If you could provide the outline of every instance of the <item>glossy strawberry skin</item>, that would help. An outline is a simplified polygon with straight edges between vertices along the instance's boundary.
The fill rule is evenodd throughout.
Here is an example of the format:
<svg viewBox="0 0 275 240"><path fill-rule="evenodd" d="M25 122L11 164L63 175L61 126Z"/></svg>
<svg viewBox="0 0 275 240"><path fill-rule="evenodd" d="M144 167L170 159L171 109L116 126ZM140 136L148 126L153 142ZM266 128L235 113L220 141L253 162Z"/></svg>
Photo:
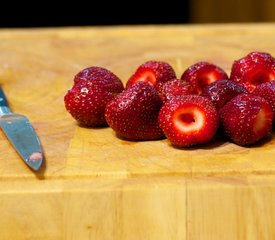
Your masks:
<svg viewBox="0 0 275 240"><path fill-rule="evenodd" d="M221 68L213 64L206 62L197 62L184 71L184 72L181 77L181 79L186 81L190 83L191 86L195 89L197 94L201 94L201 93L205 87L213 82L224 79L228 79L228 76L225 71Z"/></svg>
<svg viewBox="0 0 275 240"><path fill-rule="evenodd" d="M267 135L271 131L272 127L273 114L272 109L270 105L266 100L261 97L250 94L240 94L229 101L220 111L220 118L222 126L225 132L229 137L232 141L239 145L244 146L254 144Z"/></svg>
<svg viewBox="0 0 275 240"><path fill-rule="evenodd" d="M219 110L231 99L239 94L245 93L249 92L241 85L229 80L220 80L215 82L214 82L209 85L203 89L202 97L203 96L208 97L212 102L217 109L218 110Z"/></svg>
<svg viewBox="0 0 275 240"><path fill-rule="evenodd" d="M262 52L251 52L245 57L235 61L232 66L230 79L245 86L249 92L252 92L256 86L262 83L272 81L270 80L275 80L275 60L270 54Z"/></svg>
<svg viewBox="0 0 275 240"><path fill-rule="evenodd" d="M140 65L136 71L130 78L127 82L126 84L126 88L130 87L137 82L141 81L146 82L153 86L158 90L159 90L164 83L174 78L176 78L176 75L172 67L168 63L160 61L148 61Z"/></svg>
<svg viewBox="0 0 275 240"><path fill-rule="evenodd" d="M96 66L93 66L82 70L74 76L74 85L75 85L79 83L87 81L92 83L93 87L100 87L104 86L108 91L108 89L112 91L114 90L117 91L121 91L121 86L123 85L121 81L114 73L109 70L105 68Z"/></svg>
<svg viewBox="0 0 275 240"><path fill-rule="evenodd" d="M160 109L162 105L162 101L158 94L157 90L152 86L145 82L138 82L121 93L108 103L105 110L105 117L109 126L116 132L118 136L130 140L154 140L163 137L163 133L158 124L158 114Z"/></svg>
<svg viewBox="0 0 275 240"><path fill-rule="evenodd" d="M107 124L104 115L105 107L107 103L115 97L118 93L122 92L124 88L121 80L112 73L106 69L95 67L89 68L89 69L89 70L82 71L75 76L79 76L75 80L73 87L68 91L64 97L65 108L72 116L81 126L93 127L106 126ZM83 78L79 79L80 74ZM86 71L85 75L82 73ZM87 71L90 73L87 75Z"/></svg>
<svg viewBox="0 0 275 240"><path fill-rule="evenodd" d="M257 86L252 93L258 96L262 97L267 101L268 101L271 106L272 106L273 112L275 115L275 80L269 82L263 83Z"/></svg>
<svg viewBox="0 0 275 240"><path fill-rule="evenodd" d="M215 135L218 127L218 122L219 120L217 111L210 100L202 96L194 95L186 95L184 96L175 97L165 103L161 109L159 115L159 124L163 131L165 135L170 141L173 146L180 147L188 147L209 142Z"/></svg>
<svg viewBox="0 0 275 240"><path fill-rule="evenodd" d="M190 84L185 81L178 79L173 79L169 81L165 83L164 83L159 92L161 97L164 102L171 100L173 97L178 96L191 94L195 94L195 90L192 88Z"/></svg>

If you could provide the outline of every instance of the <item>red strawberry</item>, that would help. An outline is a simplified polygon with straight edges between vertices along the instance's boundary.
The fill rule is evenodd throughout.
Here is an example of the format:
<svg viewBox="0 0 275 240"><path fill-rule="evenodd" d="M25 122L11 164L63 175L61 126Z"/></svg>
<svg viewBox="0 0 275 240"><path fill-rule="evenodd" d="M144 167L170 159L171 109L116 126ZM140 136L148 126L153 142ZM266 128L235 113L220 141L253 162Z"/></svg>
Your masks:
<svg viewBox="0 0 275 240"><path fill-rule="evenodd" d="M270 54L261 52L251 52L245 57L234 62L232 66L230 79L237 82L243 84L247 88L249 92L252 92L255 88L259 84L273 80L275 80L275 60Z"/></svg>
<svg viewBox="0 0 275 240"><path fill-rule="evenodd" d="M177 79L173 79L169 81L165 83L164 83L159 92L162 99L165 102L169 100L175 96L185 95L190 94L195 94L195 92L191 85L185 81Z"/></svg>
<svg viewBox="0 0 275 240"><path fill-rule="evenodd" d="M206 62L199 62L191 66L182 74L181 79L186 81L190 83L196 91L197 94L200 94L205 87L213 82L218 81L216 80L228 79L228 77L225 71L219 67L213 64Z"/></svg>
<svg viewBox="0 0 275 240"><path fill-rule="evenodd" d="M93 127L102 126L106 125L106 121L104 117L104 112L106 104L111 100L119 93L124 90L121 80L108 70L100 68L93 67L80 72L77 76L83 74L81 79L77 77L74 79L77 79L73 87L67 93L64 98L65 106L68 112L77 120L80 125ZM87 71L91 72L87 75L83 73Z"/></svg>
<svg viewBox="0 0 275 240"><path fill-rule="evenodd" d="M138 82L121 93L108 103L105 110L105 117L107 122L112 129L121 137L131 140L152 140L161 138L163 134L162 130L158 127L158 114L162 104L161 98L160 98L156 89L152 86L147 83L143 82Z"/></svg>
<svg viewBox="0 0 275 240"><path fill-rule="evenodd" d="M231 99L239 94L244 93L248 93L248 91L241 85L229 80L221 80L214 82L204 88L203 91L202 96L208 97L212 102L218 110L226 104Z"/></svg>
<svg viewBox="0 0 275 240"><path fill-rule="evenodd" d="M229 101L220 111L220 115L221 123L226 133L231 139L234 142L239 145L250 145L255 143L261 139L265 136L271 131L272 127L273 114L272 109L270 105L266 100L261 97L255 95L249 94L240 94Z"/></svg>
<svg viewBox="0 0 275 240"><path fill-rule="evenodd" d="M111 89L116 88L121 89L121 85L122 83L120 79L113 73L107 69L101 67L93 66L82 70L74 76L74 84L77 84L84 81L91 81L93 85L99 85L100 87L104 85L106 87Z"/></svg>
<svg viewBox="0 0 275 240"><path fill-rule="evenodd" d="M194 95L186 95L184 96L175 97L165 103L161 109L159 115L159 124L163 131L165 135L170 141L174 146L181 147L188 147L194 145L205 143L209 142L214 136L217 130L218 126L218 115L217 111L210 100L202 96Z"/></svg>
<svg viewBox="0 0 275 240"><path fill-rule="evenodd" d="M175 73L173 69L168 63L159 61L148 61L146 62L140 66L138 68L135 73L131 76L126 85L126 89L130 87L137 82L140 81L146 82L159 89L162 84L176 77Z"/></svg>
<svg viewBox="0 0 275 240"><path fill-rule="evenodd" d="M262 97L269 102L269 103L272 107L274 115L275 113L275 80L269 82L263 83L257 86L252 93L254 94Z"/></svg>

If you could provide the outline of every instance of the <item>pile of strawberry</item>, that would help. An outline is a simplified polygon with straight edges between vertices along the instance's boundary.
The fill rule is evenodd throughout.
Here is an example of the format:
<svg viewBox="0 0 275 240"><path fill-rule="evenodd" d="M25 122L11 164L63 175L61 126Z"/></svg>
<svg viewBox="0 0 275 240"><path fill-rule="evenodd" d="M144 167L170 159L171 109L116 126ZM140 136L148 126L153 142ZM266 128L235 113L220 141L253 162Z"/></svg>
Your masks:
<svg viewBox="0 0 275 240"><path fill-rule="evenodd" d="M130 140L154 140L166 137L170 140L171 144L177 147L187 147L210 142L218 132L223 132L235 143L242 146L254 144L269 134L272 130L275 108L275 60L270 54L261 52L252 52L243 58L235 61L232 66L230 78L222 68L207 62L199 62L191 66L182 74L181 78L177 79L174 70L168 63L157 61L148 61L140 66L127 82L125 89L120 79L109 70L99 67L91 67L83 70L76 75L72 89L68 91L64 98L66 110L78 121L80 125L94 127L109 125L119 137Z"/></svg>

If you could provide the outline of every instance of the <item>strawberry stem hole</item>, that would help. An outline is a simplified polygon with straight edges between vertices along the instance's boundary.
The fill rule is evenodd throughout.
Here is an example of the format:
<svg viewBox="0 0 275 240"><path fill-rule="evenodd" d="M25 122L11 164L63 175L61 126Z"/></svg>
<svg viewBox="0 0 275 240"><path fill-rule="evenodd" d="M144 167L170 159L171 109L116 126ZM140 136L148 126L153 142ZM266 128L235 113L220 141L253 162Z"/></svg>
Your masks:
<svg viewBox="0 0 275 240"><path fill-rule="evenodd" d="M188 133L192 132L197 131L202 128L205 122L205 117L203 113L200 110L193 107L189 109L183 109L185 110L181 111L174 115L174 123L176 128L183 133Z"/></svg>
<svg viewBox="0 0 275 240"><path fill-rule="evenodd" d="M156 79L156 78L154 74L150 72L146 72L144 73L138 78L136 82L138 81L142 81L147 83L153 86L155 85Z"/></svg>
<svg viewBox="0 0 275 240"><path fill-rule="evenodd" d="M204 88L213 82L216 81L215 75L214 74L210 72L207 72L203 74L199 77L197 82L199 90L200 90L200 94Z"/></svg>
<svg viewBox="0 0 275 240"><path fill-rule="evenodd" d="M262 83L264 83L270 81L270 78L271 80L273 76L271 75L273 74L270 74L263 70L264 71L259 70L258 72L254 74L251 78L251 83L254 85L258 85Z"/></svg>
<svg viewBox="0 0 275 240"><path fill-rule="evenodd" d="M181 121L182 121L187 124L194 123L195 121L195 120L192 114L188 113L184 113L179 116Z"/></svg>

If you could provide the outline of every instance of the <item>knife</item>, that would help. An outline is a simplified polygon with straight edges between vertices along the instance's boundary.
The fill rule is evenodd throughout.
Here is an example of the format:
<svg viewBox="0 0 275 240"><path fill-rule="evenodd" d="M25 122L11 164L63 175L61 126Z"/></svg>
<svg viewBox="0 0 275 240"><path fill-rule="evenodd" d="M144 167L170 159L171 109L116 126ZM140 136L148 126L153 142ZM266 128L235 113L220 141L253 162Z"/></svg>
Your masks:
<svg viewBox="0 0 275 240"><path fill-rule="evenodd" d="M36 171L41 167L43 161L43 157L41 145L39 140L30 122L26 116L20 114L12 113L9 108L7 100L1 87L0 88L0 126L7 137L13 146L24 161L30 168Z"/></svg>

